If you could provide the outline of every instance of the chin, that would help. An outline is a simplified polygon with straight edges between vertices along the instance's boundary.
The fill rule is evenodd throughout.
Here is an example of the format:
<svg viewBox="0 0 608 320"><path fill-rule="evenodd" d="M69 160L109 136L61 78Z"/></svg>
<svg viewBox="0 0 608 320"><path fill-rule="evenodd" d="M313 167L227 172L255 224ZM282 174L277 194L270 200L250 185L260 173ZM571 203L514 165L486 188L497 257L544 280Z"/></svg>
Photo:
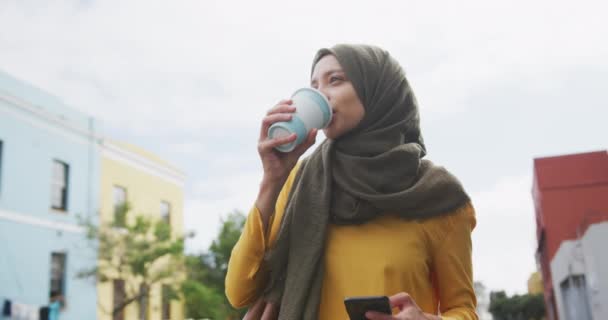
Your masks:
<svg viewBox="0 0 608 320"><path fill-rule="evenodd" d="M323 130L324 135L329 139L334 140L340 136L339 132L333 128L331 127L330 127Z"/></svg>

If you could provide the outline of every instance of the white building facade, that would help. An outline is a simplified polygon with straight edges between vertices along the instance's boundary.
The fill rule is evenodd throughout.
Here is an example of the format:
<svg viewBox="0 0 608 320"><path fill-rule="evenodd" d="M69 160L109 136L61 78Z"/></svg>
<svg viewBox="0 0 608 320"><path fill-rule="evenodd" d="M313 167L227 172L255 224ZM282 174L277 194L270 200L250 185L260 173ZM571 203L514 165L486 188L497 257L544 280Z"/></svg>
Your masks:
<svg viewBox="0 0 608 320"><path fill-rule="evenodd" d="M551 262L551 272L553 276L553 286L555 290L556 303L560 320L602 320L607 319L608 309L608 221L591 225L579 239L563 241Z"/></svg>

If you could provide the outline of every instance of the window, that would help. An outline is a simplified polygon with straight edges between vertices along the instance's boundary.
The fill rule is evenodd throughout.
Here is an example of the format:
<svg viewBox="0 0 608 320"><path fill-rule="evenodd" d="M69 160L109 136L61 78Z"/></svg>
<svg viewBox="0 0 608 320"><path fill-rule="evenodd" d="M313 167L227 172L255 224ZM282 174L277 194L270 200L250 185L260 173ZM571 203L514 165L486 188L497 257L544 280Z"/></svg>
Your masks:
<svg viewBox="0 0 608 320"><path fill-rule="evenodd" d="M567 316L566 319L588 320L592 319L585 277L584 275L571 275L560 284L565 312Z"/></svg>
<svg viewBox="0 0 608 320"><path fill-rule="evenodd" d="M165 221L168 224L170 224L170 219L171 207L170 203L169 203L165 201L161 201L160 210L160 212L161 220Z"/></svg>
<svg viewBox="0 0 608 320"><path fill-rule="evenodd" d="M52 179L51 202L51 206L53 209L65 211L67 210L68 194L68 190L69 168L68 164L57 160L53 161L52 175Z"/></svg>
<svg viewBox="0 0 608 320"><path fill-rule="evenodd" d="M127 211L126 202L126 188L119 186L114 186L113 193L114 220L117 225L122 226L126 225L126 209Z"/></svg>
<svg viewBox="0 0 608 320"><path fill-rule="evenodd" d="M162 294L162 306L161 304L162 310L162 315L161 319L164 320L170 320L171 318L170 291L169 286L167 285L162 285L161 296Z"/></svg>
<svg viewBox="0 0 608 320"><path fill-rule="evenodd" d="M118 186L114 186L114 193L113 191L114 197L113 203L114 205L114 212L115 212L119 211L121 206L123 206L126 202L126 190L124 187Z"/></svg>
<svg viewBox="0 0 608 320"><path fill-rule="evenodd" d="M144 284L140 284L140 294L145 293L143 297L141 299L139 303L139 316L138 320L148 320L148 311L147 313L148 307L148 296L149 298L148 287Z"/></svg>
<svg viewBox="0 0 608 320"><path fill-rule="evenodd" d="M49 298L53 298L59 296L65 297L66 263L66 254L58 252L52 252L51 254L50 287Z"/></svg>
<svg viewBox="0 0 608 320"><path fill-rule="evenodd" d="M113 282L113 311L117 307L121 305L126 299L125 286L124 280L120 279L115 279ZM124 320L124 308L120 312L113 314L113 320Z"/></svg>

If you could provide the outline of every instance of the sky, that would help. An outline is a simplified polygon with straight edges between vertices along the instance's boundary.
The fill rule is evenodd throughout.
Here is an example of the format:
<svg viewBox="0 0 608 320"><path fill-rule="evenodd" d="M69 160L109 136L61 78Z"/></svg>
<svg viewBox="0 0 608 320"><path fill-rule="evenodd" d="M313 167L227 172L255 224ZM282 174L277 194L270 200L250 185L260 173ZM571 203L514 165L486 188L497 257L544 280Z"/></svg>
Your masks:
<svg viewBox="0 0 608 320"><path fill-rule="evenodd" d="M604 1L297 1L66 1L0 0L0 69L56 95L67 104L102 120L107 135L142 146L172 163L186 172L184 223L187 230L195 231L197 236L186 244L188 253L204 252L218 233L222 218L235 209L247 213L255 201L261 176L261 166L256 149L260 122L266 110L298 88L308 86L312 58L317 49L339 43L368 43L386 48L403 66L420 106L422 128L429 159L458 175L473 200L478 222L473 234L474 277L491 290L505 290L510 294L527 292L527 279L535 269L535 225L531 194L533 158L606 149L608 132L608 23L604 21L608 6Z"/></svg>

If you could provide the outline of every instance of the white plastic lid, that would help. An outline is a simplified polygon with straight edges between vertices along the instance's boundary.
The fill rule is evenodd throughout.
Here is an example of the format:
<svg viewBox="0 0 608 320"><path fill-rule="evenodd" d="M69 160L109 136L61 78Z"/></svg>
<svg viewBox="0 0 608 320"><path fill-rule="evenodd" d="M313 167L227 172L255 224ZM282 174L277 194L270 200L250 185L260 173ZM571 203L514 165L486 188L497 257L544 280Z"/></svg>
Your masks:
<svg viewBox="0 0 608 320"><path fill-rule="evenodd" d="M274 138L279 138L286 137L292 134L292 132L286 128L283 127L279 125L276 125L271 128L269 138L273 139ZM296 148L296 141L292 141L292 142L280 145L276 147L276 149L282 152L289 152Z"/></svg>
<svg viewBox="0 0 608 320"><path fill-rule="evenodd" d="M272 137L269 138L281 138L289 136L291 133L290 131L285 128L280 126L275 126L271 132L272 136Z"/></svg>

